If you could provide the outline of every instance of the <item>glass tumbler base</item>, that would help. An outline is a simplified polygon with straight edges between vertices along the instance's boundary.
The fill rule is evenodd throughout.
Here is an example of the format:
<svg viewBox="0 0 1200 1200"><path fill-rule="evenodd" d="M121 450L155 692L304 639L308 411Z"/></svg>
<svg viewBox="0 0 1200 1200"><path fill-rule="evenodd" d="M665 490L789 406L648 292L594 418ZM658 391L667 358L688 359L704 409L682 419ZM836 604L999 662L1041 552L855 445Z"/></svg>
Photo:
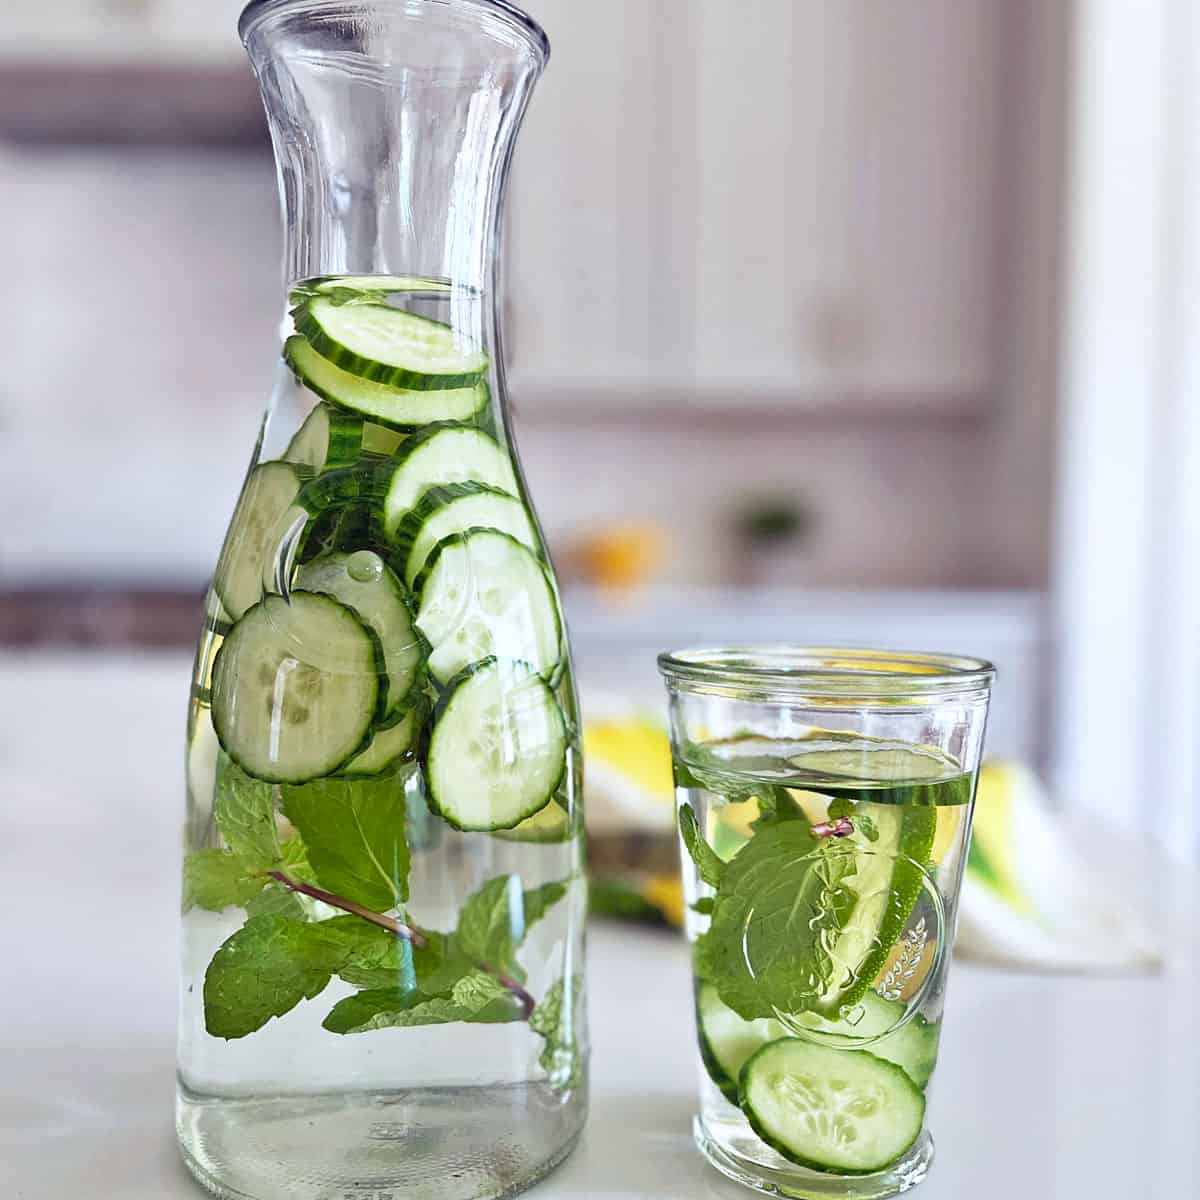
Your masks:
<svg viewBox="0 0 1200 1200"><path fill-rule="evenodd" d="M693 1136L698 1147L712 1165L724 1175L765 1195L805 1200L879 1200L901 1194L915 1187L925 1179L934 1156L933 1141L928 1131L923 1131L908 1156L899 1163L885 1171L865 1176L839 1176L822 1174L787 1162L776 1155L770 1154L780 1165L768 1165L711 1136L702 1118L697 1115L693 1121Z"/></svg>
<svg viewBox="0 0 1200 1200"><path fill-rule="evenodd" d="M580 1135L587 1109L582 1091L564 1097L543 1083L492 1087L436 1088L400 1092L234 1099L195 1096L181 1088L177 1105L177 1131L185 1166L208 1191L222 1200L270 1200L283 1195L300 1200L377 1200L425 1197L438 1200L500 1200L520 1193L544 1177L569 1155Z"/></svg>

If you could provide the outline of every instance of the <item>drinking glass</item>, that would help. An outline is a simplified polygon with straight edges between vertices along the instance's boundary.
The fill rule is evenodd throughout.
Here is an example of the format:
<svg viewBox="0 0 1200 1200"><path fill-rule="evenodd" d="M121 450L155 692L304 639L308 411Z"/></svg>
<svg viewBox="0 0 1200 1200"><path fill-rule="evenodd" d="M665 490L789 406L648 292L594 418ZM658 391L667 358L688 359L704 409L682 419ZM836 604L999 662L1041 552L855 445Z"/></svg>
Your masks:
<svg viewBox="0 0 1200 1200"><path fill-rule="evenodd" d="M668 692L687 923L693 970L700 1094L693 1135L703 1153L721 1172L769 1195L877 1199L901 1193L924 1179L934 1154L924 1110L937 1059L957 901L969 842L973 801L994 668L983 660L958 656L817 647L773 646L681 651L658 659Z"/></svg>

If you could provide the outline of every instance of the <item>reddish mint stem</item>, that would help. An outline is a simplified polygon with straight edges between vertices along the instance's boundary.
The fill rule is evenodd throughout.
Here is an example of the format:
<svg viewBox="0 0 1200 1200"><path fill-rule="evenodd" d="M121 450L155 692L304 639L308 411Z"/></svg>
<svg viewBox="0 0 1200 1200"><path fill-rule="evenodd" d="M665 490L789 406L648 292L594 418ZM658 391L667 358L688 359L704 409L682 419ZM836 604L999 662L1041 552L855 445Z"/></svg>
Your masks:
<svg viewBox="0 0 1200 1200"><path fill-rule="evenodd" d="M832 821L816 824L811 827L811 831L814 836L819 838L851 836L854 832L854 825L848 817L839 817Z"/></svg>
<svg viewBox="0 0 1200 1200"><path fill-rule="evenodd" d="M357 903L315 886L294 880L279 871L269 871L268 875L293 892L301 893L356 916L401 938L420 948L428 946L428 940L423 933L394 918L373 911ZM494 976L500 984L506 988L522 1006L524 1020L528 1020L537 1004L534 997L516 980L483 964L479 964L481 970Z"/></svg>
<svg viewBox="0 0 1200 1200"><path fill-rule="evenodd" d="M338 896L318 887L293 880L279 871L269 871L269 875L291 891L302 893L343 911L353 914L410 942L417 947L427 946L427 939L418 931L395 919L368 909L350 900Z"/></svg>

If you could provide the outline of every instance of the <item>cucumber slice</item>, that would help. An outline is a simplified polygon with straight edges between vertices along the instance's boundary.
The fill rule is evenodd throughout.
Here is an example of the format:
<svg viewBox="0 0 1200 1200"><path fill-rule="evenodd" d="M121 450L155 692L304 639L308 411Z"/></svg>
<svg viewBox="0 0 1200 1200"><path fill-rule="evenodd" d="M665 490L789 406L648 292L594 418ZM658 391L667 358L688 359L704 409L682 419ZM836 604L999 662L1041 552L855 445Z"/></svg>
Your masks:
<svg viewBox="0 0 1200 1200"><path fill-rule="evenodd" d="M843 880L843 886L854 901L842 917L840 931L827 948L834 962L859 965L854 970L834 972L819 999L817 1010L827 1016L861 1000L869 991L893 947L904 930L922 889L937 824L937 808L914 805L859 803L853 812L869 816L877 834L875 842L867 839L860 828L852 837L859 850L856 856L854 873Z"/></svg>
<svg viewBox="0 0 1200 1200"><path fill-rule="evenodd" d="M395 532L398 560L402 563L405 582L411 588L425 566L434 548L447 537L475 528L487 528L506 533L536 553L538 546L537 535L524 505L511 495L479 483L471 482L430 489L425 493L417 508L405 517Z"/></svg>
<svg viewBox="0 0 1200 1200"><path fill-rule="evenodd" d="M418 680L426 648L415 628L406 595L395 576L378 555L368 549L350 553L336 553L310 561L297 571L294 586L297 590L327 594L355 611L375 634L381 647L387 680L382 701L382 716L394 714L403 707Z"/></svg>
<svg viewBox="0 0 1200 1200"><path fill-rule="evenodd" d="M410 429L442 421L468 421L486 409L490 395L486 384L480 381L471 386L436 390L409 390L378 382L344 370L317 353L304 337L292 336L285 344L283 353L291 369L308 389L329 402L364 415L381 424L399 429Z"/></svg>
<svg viewBox="0 0 1200 1200"><path fill-rule="evenodd" d="M870 1052L901 1067L917 1087L924 1089L932 1076L937 1060L940 1029L918 1014L896 1029L905 1006L897 1002L885 1000L871 990L861 1000L862 1016L856 1023L837 1022L830 1029L837 1034L849 1033L858 1038L880 1037L868 1047Z"/></svg>
<svg viewBox="0 0 1200 1200"><path fill-rule="evenodd" d="M230 619L237 620L264 595L264 574L284 536L297 520L303 520L303 511L295 503L303 483L302 473L292 464L269 462L255 467L248 476L234 512L214 577L214 588Z"/></svg>
<svg viewBox="0 0 1200 1200"><path fill-rule="evenodd" d="M329 596L297 591L289 599L269 594L236 622L215 656L212 674L212 718L217 737L228 755L248 774L269 782L302 783L334 772L359 752L367 738L378 706L381 663L376 638L353 612Z"/></svg>
<svg viewBox="0 0 1200 1200"><path fill-rule="evenodd" d="M716 986L704 982L698 989L696 1000L697 1025L701 1057L711 1079L732 1103L737 1104L739 1097L738 1079L743 1066L763 1045L788 1036L788 1031L779 1021L769 1018L746 1021L721 1001Z"/></svg>
<svg viewBox="0 0 1200 1200"><path fill-rule="evenodd" d="M363 428L362 448L365 453L387 457L394 455L407 439L407 433L367 421Z"/></svg>
<svg viewBox="0 0 1200 1200"><path fill-rule="evenodd" d="M939 1029L918 1013L900 1025L907 1007L902 1003L886 1000L873 991L868 991L845 1019L835 1021L824 1019L813 1013L800 1014L795 1020L822 1036L822 1042L835 1048L864 1049L901 1067L917 1086L924 1089L932 1075L937 1060Z"/></svg>
<svg viewBox="0 0 1200 1200"><path fill-rule="evenodd" d="M511 461L495 440L482 431L468 426L446 425L425 432L412 438L402 447L400 460L394 469L384 502L384 530L389 537L393 536L406 515L417 506L426 492L435 487L472 481L486 485L516 497L519 491Z"/></svg>
<svg viewBox="0 0 1200 1200"><path fill-rule="evenodd" d="M525 662L541 675L551 678L562 657L562 633L557 601L545 568L529 549L504 532L484 529L451 536L438 544L418 582L419 607L416 624L432 648L429 658L429 672L443 685L471 664L492 656Z"/></svg>
<svg viewBox="0 0 1200 1200"><path fill-rule="evenodd" d="M462 333L441 322L377 303L339 303L333 297L315 296L294 311L295 327L317 354L350 374L400 389L425 390L472 388L488 366L488 356Z"/></svg>
<svg viewBox="0 0 1200 1200"><path fill-rule="evenodd" d="M883 1170L900 1160L919 1138L924 1119L925 1097L901 1068L866 1051L837 1050L796 1039L781 1039L760 1048L745 1064L739 1077L743 1112L760 1138L789 1160L816 1170L846 1175L864 1175Z"/></svg>
<svg viewBox="0 0 1200 1200"><path fill-rule="evenodd" d="M497 830L495 836L506 841L541 844L561 843L567 841L572 833L572 824L569 814L556 797L555 802L545 805L542 809L513 828L504 830Z"/></svg>
<svg viewBox="0 0 1200 1200"><path fill-rule="evenodd" d="M364 294L374 298L384 295L399 293L420 293L443 294L451 292L451 284L446 280L417 276L377 275L331 275L318 277L297 285L291 290L294 296L328 295L342 293Z"/></svg>
<svg viewBox="0 0 1200 1200"><path fill-rule="evenodd" d="M320 471L324 469L347 466L356 461L362 448L363 423L358 417L337 410L325 404L319 404L311 412L292 439L283 456L283 461Z"/></svg>
<svg viewBox="0 0 1200 1200"><path fill-rule="evenodd" d="M426 767L430 803L450 825L465 831L490 831L514 828L550 803L566 769L567 732L563 715L548 685L525 664L490 658L467 669L451 683L440 705L431 734Z"/></svg>
<svg viewBox="0 0 1200 1200"><path fill-rule="evenodd" d="M328 508L311 519L297 548L296 561L303 564L334 553L355 551L373 546L371 511L365 503Z"/></svg>
<svg viewBox="0 0 1200 1200"><path fill-rule="evenodd" d="M348 762L339 773L344 776L370 776L383 773L413 749L420 731L426 707L419 703L399 713L388 725L377 726L367 747Z"/></svg>

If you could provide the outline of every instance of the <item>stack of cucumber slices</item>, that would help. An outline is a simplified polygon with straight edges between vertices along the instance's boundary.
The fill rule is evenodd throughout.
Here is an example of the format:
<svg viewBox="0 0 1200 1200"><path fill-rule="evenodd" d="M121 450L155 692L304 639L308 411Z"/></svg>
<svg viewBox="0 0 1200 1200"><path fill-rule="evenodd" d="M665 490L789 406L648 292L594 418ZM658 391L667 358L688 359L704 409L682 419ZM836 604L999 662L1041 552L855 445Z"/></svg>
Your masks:
<svg viewBox="0 0 1200 1200"><path fill-rule="evenodd" d="M315 279L293 289L294 334L284 343L283 358L315 403L281 458L253 468L234 514L213 585L228 625L212 666L212 721L223 750L252 777L295 785L331 775L376 775L414 756L424 770L430 805L455 827L469 831L509 831L528 821L540 841L565 832L565 814L554 801L567 770L568 726L556 694L566 661L557 593L510 454L489 430L488 358L481 345L450 326L388 303L389 295L437 296L450 290L442 281L401 277L349 276Z"/></svg>

